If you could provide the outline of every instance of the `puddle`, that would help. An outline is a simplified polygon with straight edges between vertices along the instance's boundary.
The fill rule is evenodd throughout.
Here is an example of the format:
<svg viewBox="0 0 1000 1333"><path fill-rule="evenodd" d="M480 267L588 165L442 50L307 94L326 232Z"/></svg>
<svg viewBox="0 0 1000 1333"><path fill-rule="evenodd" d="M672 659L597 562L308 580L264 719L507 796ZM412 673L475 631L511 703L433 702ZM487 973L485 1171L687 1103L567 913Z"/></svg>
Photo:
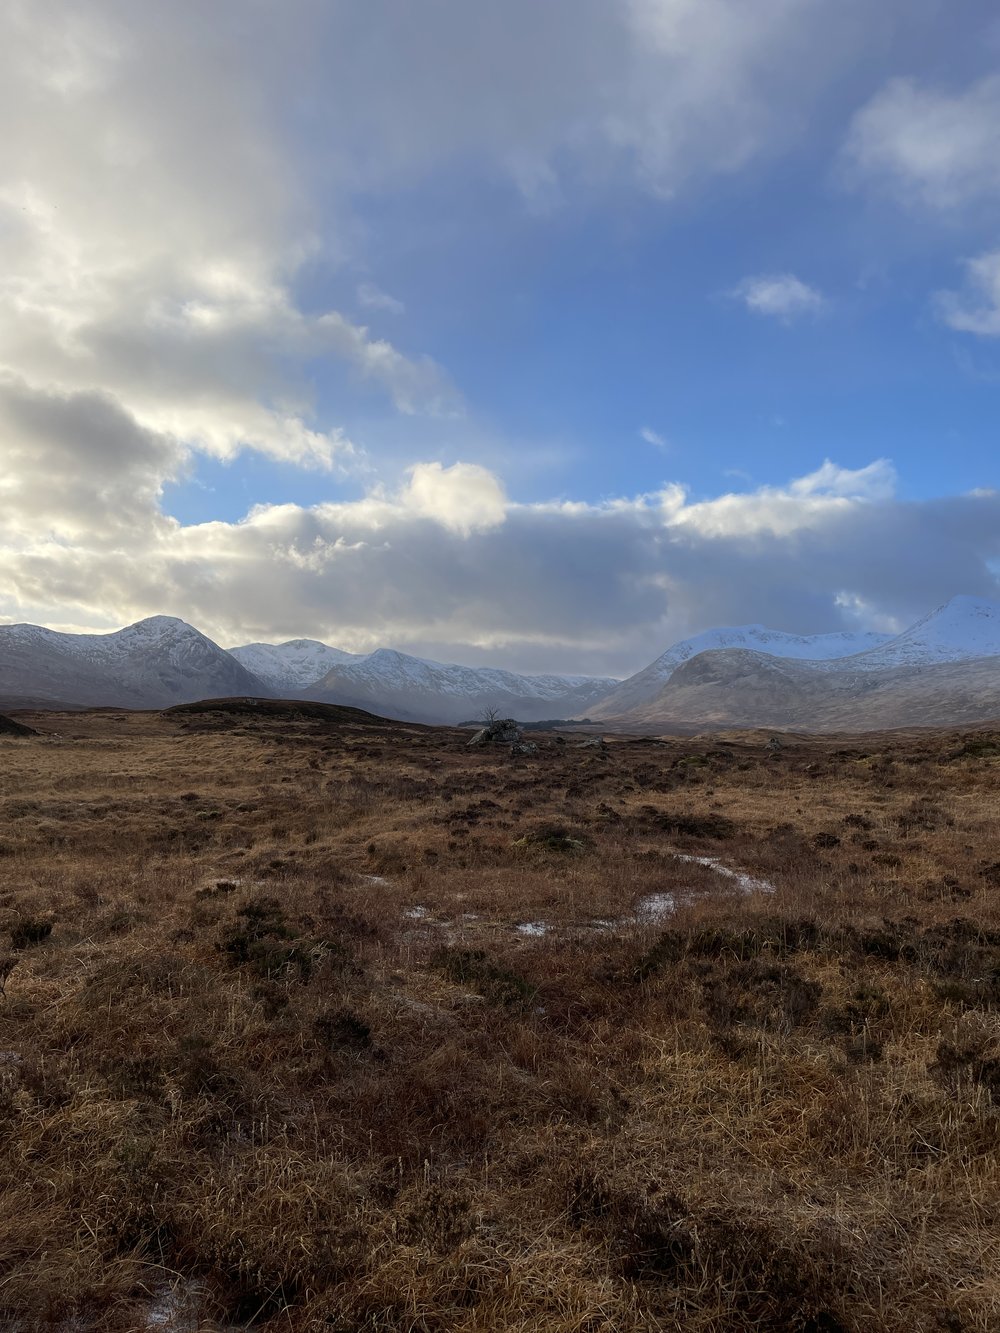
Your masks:
<svg viewBox="0 0 1000 1333"><path fill-rule="evenodd" d="M717 858L692 856L686 854L674 853L675 859L682 862L701 865L712 870L716 873L737 883L743 893L763 892L770 893L774 892L774 885L767 880L754 877L745 872L732 869L722 864Z"/></svg>
<svg viewBox="0 0 1000 1333"><path fill-rule="evenodd" d="M391 880L384 876L376 874L364 874L359 877L364 883L376 886L387 886L391 884Z"/></svg>
<svg viewBox="0 0 1000 1333"><path fill-rule="evenodd" d="M541 922L526 922L515 925L515 931L522 935L532 937L538 937L546 935L550 929L549 923Z"/></svg>
<svg viewBox="0 0 1000 1333"><path fill-rule="evenodd" d="M206 1326L199 1316L204 1303L205 1291L199 1284L183 1280L158 1292L151 1300L144 1313L143 1330L148 1333L160 1330L164 1333L197 1333Z"/></svg>
<svg viewBox="0 0 1000 1333"><path fill-rule="evenodd" d="M642 920L658 920L673 914L677 906L676 894L661 891L648 896L638 903L636 917Z"/></svg>

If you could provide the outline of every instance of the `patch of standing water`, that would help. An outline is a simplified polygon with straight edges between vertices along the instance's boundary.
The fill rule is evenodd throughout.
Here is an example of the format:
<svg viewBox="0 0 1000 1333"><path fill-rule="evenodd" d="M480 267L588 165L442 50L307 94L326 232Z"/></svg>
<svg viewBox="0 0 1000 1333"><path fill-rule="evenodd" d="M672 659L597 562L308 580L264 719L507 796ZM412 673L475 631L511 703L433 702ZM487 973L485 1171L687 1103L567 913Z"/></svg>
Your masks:
<svg viewBox="0 0 1000 1333"><path fill-rule="evenodd" d="M538 937L546 935L550 928L547 922L526 922L515 925L515 930L520 934L531 937Z"/></svg>
<svg viewBox="0 0 1000 1333"><path fill-rule="evenodd" d="M660 892L648 896L639 902L636 917L641 920L655 921L671 915L676 909L677 904L675 894L666 892Z"/></svg>
<svg viewBox="0 0 1000 1333"><path fill-rule="evenodd" d="M722 864L717 858L692 856L687 854L675 853L675 859L684 862L702 865L720 875L735 881L743 893L763 892L768 893L774 892L774 885L764 879L756 878L744 872L732 869Z"/></svg>
<svg viewBox="0 0 1000 1333"><path fill-rule="evenodd" d="M145 1312L144 1333L158 1331L165 1333L197 1333L206 1326L201 1320L199 1312L203 1304L205 1292L197 1283L181 1280L155 1295Z"/></svg>

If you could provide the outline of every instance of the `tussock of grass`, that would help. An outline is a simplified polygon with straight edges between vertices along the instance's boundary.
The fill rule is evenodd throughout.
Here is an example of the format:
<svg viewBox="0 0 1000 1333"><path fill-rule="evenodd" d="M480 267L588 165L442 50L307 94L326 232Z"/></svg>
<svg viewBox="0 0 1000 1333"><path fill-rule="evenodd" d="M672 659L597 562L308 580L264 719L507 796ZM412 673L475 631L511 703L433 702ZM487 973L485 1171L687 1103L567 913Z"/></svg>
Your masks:
<svg viewBox="0 0 1000 1333"><path fill-rule="evenodd" d="M212 709L168 715L31 717L42 737L0 742L0 982L0 1327L122 1332L146 1326L154 1295L178 1280L193 1322L287 1330L591 1333L601 1330L849 1333L995 1329L1000 1323L1000 857L992 734L805 740L768 752L759 738L611 743L599 756L537 733L540 751L515 766L466 749L465 734L286 709ZM745 896L709 868L676 855L714 857L776 888ZM657 926L635 910L648 894L673 894L679 911ZM521 922L545 922L545 933L518 934Z"/></svg>

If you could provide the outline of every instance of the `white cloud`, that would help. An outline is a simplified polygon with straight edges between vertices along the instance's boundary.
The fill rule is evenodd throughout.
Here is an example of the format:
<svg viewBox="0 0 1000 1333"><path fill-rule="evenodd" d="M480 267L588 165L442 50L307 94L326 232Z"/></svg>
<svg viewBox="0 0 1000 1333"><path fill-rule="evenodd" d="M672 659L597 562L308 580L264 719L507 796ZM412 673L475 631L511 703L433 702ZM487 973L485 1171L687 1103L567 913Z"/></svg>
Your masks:
<svg viewBox="0 0 1000 1333"><path fill-rule="evenodd" d="M991 75L956 93L919 85L913 78L893 79L855 115L841 157L847 179L855 183L870 183L901 196L904 201L940 211L960 209L1000 194L1000 76Z"/></svg>
<svg viewBox="0 0 1000 1333"><path fill-rule="evenodd" d="M474 464L458 463L446 468L437 462L416 465L410 469L408 486L402 497L403 506L436 521L446 528L464 536L499 526L504 522L506 511L506 498L502 484L488 469Z"/></svg>
<svg viewBox="0 0 1000 1333"><path fill-rule="evenodd" d="M640 428L639 434L643 441L659 449L664 450L669 448L667 440L659 433L648 426L644 426Z"/></svg>
<svg viewBox="0 0 1000 1333"><path fill-rule="evenodd" d="M789 488L791 494L798 496L813 496L817 495L855 500L889 500L895 493L898 479L895 467L890 460L882 458L860 469L845 469L827 459L816 471L792 482Z"/></svg>
<svg viewBox="0 0 1000 1333"><path fill-rule="evenodd" d="M789 322L799 316L818 313L825 305L824 298L818 290L805 283L793 274L777 274L750 276L742 280L732 292L733 297L742 301L752 312Z"/></svg>
<svg viewBox="0 0 1000 1333"><path fill-rule="evenodd" d="M357 297L359 302L364 308L381 311L397 315L405 313L405 304L401 301L380 289L374 284L370 282L365 282L358 285L357 290Z"/></svg>
<svg viewBox="0 0 1000 1333"><path fill-rule="evenodd" d="M1000 249L966 261L966 290L962 292L949 291L938 293L937 302L939 312L946 323L955 330L993 337L1000 337Z"/></svg>
<svg viewBox="0 0 1000 1333"><path fill-rule="evenodd" d="M242 7L222 2L211 13L183 4L158 14L123 9L109 0L76 6L50 2L7 6L0 15L0 111L5 125L0 152L0 368L46 391L113 396L143 428L226 459L246 447L303 466L353 467L359 452L339 427L317 421L309 365L325 359L345 364L360 387L371 386L405 413L452 411L459 401L443 372L426 357L410 357L337 311L305 312L293 299L293 280L303 261L320 253L315 208L291 154L279 115L298 56L292 40L264 10L245 23Z"/></svg>

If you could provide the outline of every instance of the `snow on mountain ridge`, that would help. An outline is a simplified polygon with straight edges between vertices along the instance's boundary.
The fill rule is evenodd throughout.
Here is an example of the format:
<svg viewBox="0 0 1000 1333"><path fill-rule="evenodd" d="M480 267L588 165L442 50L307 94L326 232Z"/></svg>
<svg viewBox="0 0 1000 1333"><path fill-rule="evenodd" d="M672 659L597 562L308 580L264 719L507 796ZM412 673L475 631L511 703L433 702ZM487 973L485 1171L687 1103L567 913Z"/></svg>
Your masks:
<svg viewBox="0 0 1000 1333"><path fill-rule="evenodd" d="M306 688L322 678L334 665L357 660L358 656L312 639L296 639L277 644L256 642L229 649L229 654L266 684L279 693Z"/></svg>
<svg viewBox="0 0 1000 1333"><path fill-rule="evenodd" d="M455 697L472 696L487 688L515 696L557 700L570 689L603 686L610 688L615 682L609 678L548 675L524 675L499 668L464 666L415 657L393 649L378 649L365 657L357 659L337 675L341 679L349 678L373 687L380 685L394 689L410 687L430 688Z"/></svg>
<svg viewBox="0 0 1000 1333"><path fill-rule="evenodd" d="M916 665L963 660L1000 655L1000 601L959 594L938 607L899 635L858 657L843 662L841 666L868 671L894 666Z"/></svg>
<svg viewBox="0 0 1000 1333"><path fill-rule="evenodd" d="M9 697L50 698L60 702L141 707L158 707L215 695L266 693L266 686L205 635L179 618L156 616L107 634L68 634L28 625L0 626L0 692Z"/></svg>

